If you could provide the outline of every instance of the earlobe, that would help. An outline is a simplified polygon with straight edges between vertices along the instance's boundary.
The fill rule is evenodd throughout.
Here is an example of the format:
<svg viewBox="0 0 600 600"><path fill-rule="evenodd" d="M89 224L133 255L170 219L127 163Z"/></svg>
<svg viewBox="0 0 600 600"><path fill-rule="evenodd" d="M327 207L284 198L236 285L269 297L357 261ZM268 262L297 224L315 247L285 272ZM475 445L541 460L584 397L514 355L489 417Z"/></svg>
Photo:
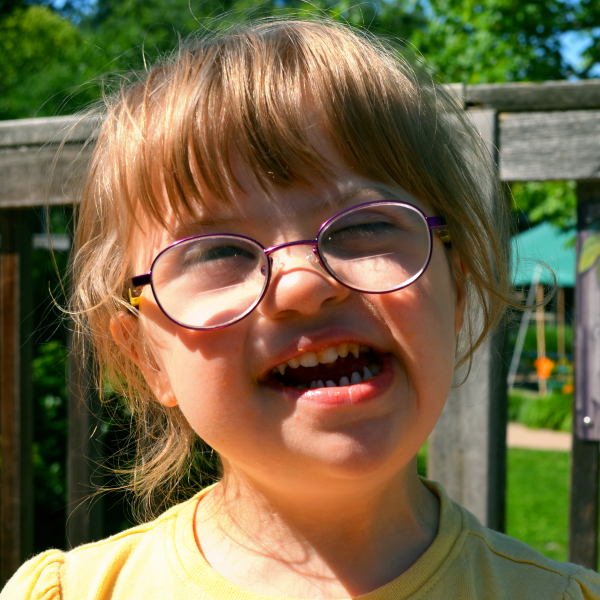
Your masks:
<svg viewBox="0 0 600 600"><path fill-rule="evenodd" d="M137 365L158 401L166 407L175 407L178 403L165 369L160 367L156 360L146 352L140 351L137 334L138 320L132 315L123 311L120 311L111 317L110 324L111 333L114 340L128 358Z"/></svg>

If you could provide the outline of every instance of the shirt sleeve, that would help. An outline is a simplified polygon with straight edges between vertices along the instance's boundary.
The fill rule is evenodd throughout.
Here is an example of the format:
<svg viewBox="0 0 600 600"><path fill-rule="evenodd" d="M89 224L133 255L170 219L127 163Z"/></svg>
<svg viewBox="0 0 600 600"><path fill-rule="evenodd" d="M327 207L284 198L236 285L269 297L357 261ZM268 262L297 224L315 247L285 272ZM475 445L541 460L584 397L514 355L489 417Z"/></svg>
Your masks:
<svg viewBox="0 0 600 600"><path fill-rule="evenodd" d="M0 594L0 600L61 600L60 572L64 559L64 554L58 550L50 550L39 555L24 563L8 582Z"/></svg>
<svg viewBox="0 0 600 600"><path fill-rule="evenodd" d="M564 595L564 600L600 600L600 575L592 571L582 569L571 576L570 583Z"/></svg>

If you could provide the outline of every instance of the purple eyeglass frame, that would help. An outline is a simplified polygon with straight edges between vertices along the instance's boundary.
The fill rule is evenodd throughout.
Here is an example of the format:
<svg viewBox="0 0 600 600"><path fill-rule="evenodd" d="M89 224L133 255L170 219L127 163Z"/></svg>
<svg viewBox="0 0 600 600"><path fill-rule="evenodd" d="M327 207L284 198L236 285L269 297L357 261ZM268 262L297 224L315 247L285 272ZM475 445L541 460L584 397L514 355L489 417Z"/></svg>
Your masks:
<svg viewBox="0 0 600 600"><path fill-rule="evenodd" d="M337 282L347 288L360 293L377 294L382 294L394 292L409 286L419 279L426 270L431 260L433 245L433 239L432 230L437 229L444 244L450 244L450 237L447 231L447 225L445 217L441 216L428 217L420 208L410 203L392 200L379 200L356 205L337 213L328 219L320 226L317 236L312 240L300 240L288 242L267 248L251 237L234 234L223 234L215 233L192 236L174 242L160 252L153 261L150 270L146 273L131 277L131 287L129 291L130 301L133 306L138 306L143 288L147 285L151 286L156 302L167 318L178 325L191 330L218 330L237 323L249 315L262 301L270 284L273 260L270 255L283 248L304 245L312 245L312 251L318 262L329 275ZM170 316L161 304L155 289L152 276L154 266L161 256L174 247L191 240L217 236L249 241L261 248L267 258L267 271L263 288L259 297L244 313L227 323L215 326L192 326L182 323ZM422 268L417 274L407 281L393 289L379 292L374 292L353 287L342 281L328 266L326 261L321 255L319 249L319 242L322 233L331 222L341 216L369 206L380 206L391 205L404 206L416 211L424 220L428 228L429 236L429 247L427 260Z"/></svg>

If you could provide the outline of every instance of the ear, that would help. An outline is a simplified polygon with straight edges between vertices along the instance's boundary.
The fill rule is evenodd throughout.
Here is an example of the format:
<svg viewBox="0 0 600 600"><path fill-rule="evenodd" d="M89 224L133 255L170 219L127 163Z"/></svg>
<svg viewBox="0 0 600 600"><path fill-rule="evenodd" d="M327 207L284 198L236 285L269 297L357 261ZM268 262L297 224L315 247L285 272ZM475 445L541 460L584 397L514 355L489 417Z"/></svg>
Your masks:
<svg viewBox="0 0 600 600"><path fill-rule="evenodd" d="M467 282L468 270L456 252L454 252L452 258L454 269L454 279L456 290L455 319L455 334L458 335L462 329L464 322L464 317L466 308L467 296Z"/></svg>
<svg viewBox="0 0 600 600"><path fill-rule="evenodd" d="M133 315L120 310L110 318L110 328L113 339L127 357L139 367L147 383L160 403L167 407L175 407L178 403L165 369L161 367L153 356L140 351L139 340L137 335L139 323L138 319Z"/></svg>

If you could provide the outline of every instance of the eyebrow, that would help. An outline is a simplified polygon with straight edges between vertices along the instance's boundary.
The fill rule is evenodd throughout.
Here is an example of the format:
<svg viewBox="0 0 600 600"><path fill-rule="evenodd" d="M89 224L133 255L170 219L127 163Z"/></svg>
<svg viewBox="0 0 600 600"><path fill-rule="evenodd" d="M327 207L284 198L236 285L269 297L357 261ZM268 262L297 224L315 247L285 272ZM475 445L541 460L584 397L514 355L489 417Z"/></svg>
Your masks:
<svg viewBox="0 0 600 600"><path fill-rule="evenodd" d="M235 226L245 227L252 224L251 220L245 217L237 216L216 216L208 215L197 220L176 226L171 232L172 238L178 240L193 236L208 229L213 230L221 229L226 232L228 227ZM322 204L317 208L317 212L340 211L346 207L347 203L361 193L375 193L383 199L409 199L407 192L402 193L383 184L374 182L367 185L346 191L329 198L324 198Z"/></svg>
<svg viewBox="0 0 600 600"><path fill-rule="evenodd" d="M401 197L404 199L411 199L407 193L397 191L384 184L374 182L367 185L349 190L330 199L324 200L324 205L336 209L341 209L351 200L361 193L375 192L382 197L379 199L398 199Z"/></svg>
<svg viewBox="0 0 600 600"><path fill-rule="evenodd" d="M234 216L223 216L219 217L211 216L207 216L188 223L184 223L177 226L172 230L171 235L174 239L180 240L200 233L207 229L225 229L232 226L246 226L250 224L250 220L244 217Z"/></svg>

